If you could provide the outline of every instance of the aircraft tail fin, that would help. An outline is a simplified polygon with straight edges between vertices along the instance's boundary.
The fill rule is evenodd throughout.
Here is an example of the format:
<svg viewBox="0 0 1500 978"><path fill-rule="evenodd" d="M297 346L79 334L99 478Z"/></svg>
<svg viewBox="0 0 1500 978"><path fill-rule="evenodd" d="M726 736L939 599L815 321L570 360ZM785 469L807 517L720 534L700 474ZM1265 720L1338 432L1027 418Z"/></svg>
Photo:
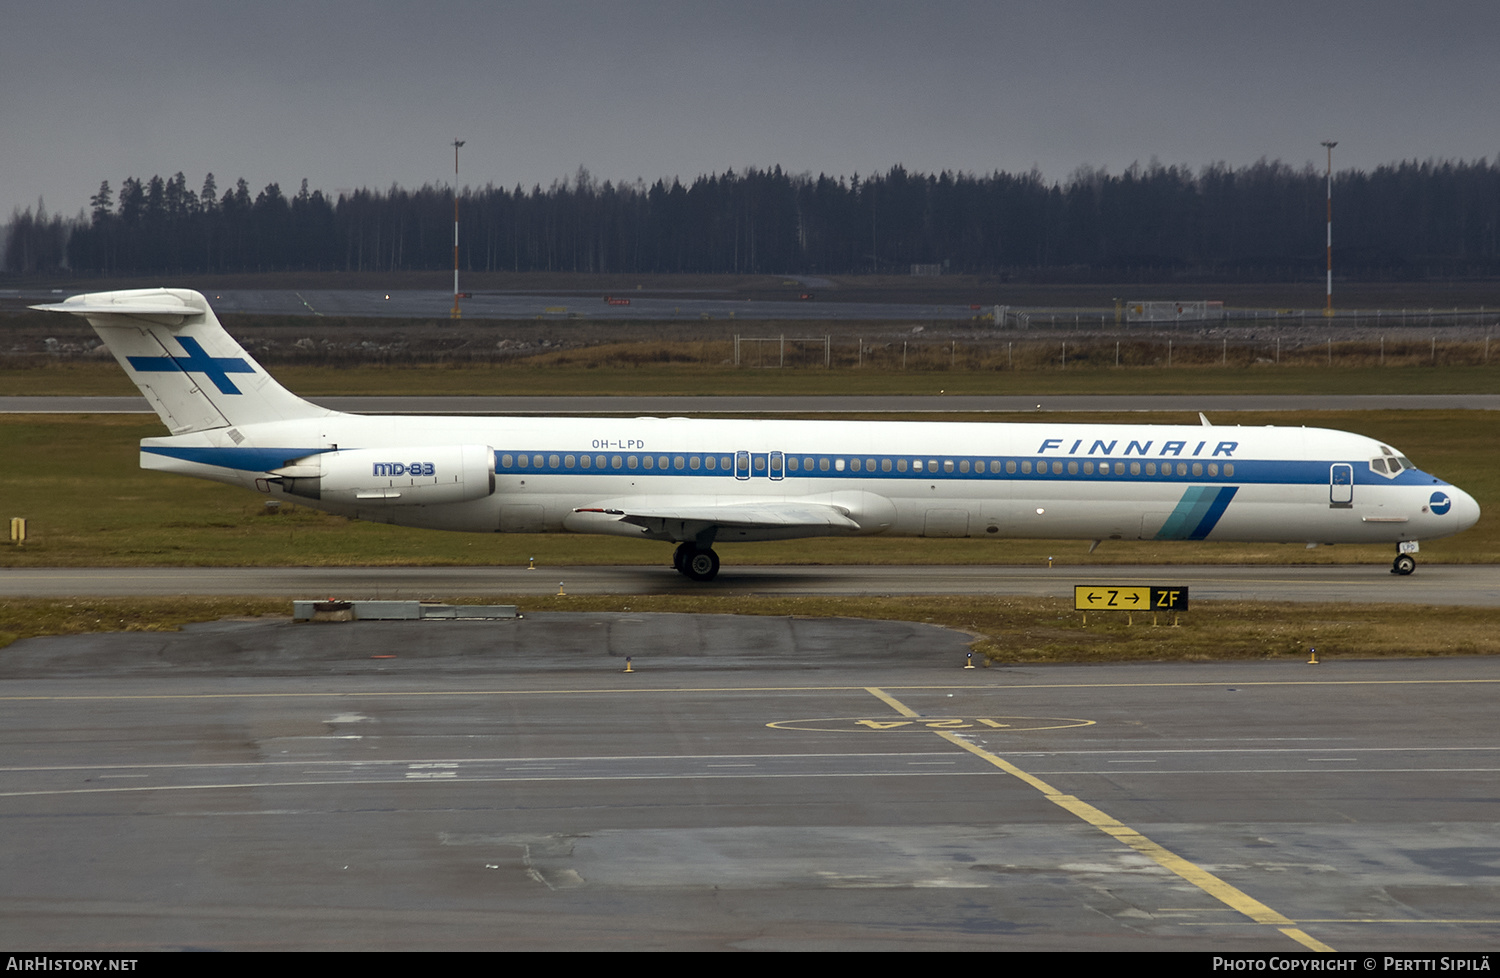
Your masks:
<svg viewBox="0 0 1500 978"><path fill-rule="evenodd" d="M273 421L321 417L336 413L297 397L274 380L223 328L203 294L185 289L141 289L76 295L61 303L30 307L85 317L173 434Z"/></svg>

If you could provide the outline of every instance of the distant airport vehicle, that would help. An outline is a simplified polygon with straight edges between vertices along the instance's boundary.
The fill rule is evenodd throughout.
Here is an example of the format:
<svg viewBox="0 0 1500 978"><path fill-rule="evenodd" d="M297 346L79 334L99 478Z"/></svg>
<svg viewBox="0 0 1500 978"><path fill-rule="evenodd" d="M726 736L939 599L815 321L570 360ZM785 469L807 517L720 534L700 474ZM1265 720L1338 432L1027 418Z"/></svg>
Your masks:
<svg viewBox="0 0 1500 978"><path fill-rule="evenodd" d="M1478 521L1480 508L1469 494L1417 468L1401 453L1364 435L1306 428L1078 424L361 416L321 408L285 390L222 328L205 298L194 290L156 289L89 294L34 308L86 317L173 434L141 440L141 467L220 481L362 520L461 531L597 533L675 542L674 567L694 580L712 580L720 568L715 543L836 536L893 536L1236 541L1397 544L1392 573L1411 574L1418 540L1455 535Z"/></svg>

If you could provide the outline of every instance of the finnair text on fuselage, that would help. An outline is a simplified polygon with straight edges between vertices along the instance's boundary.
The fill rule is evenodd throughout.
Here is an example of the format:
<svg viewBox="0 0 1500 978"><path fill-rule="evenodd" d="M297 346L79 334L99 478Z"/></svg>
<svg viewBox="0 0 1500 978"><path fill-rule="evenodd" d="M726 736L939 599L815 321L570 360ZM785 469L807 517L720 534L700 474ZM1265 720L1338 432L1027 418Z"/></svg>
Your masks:
<svg viewBox="0 0 1500 978"><path fill-rule="evenodd" d="M1067 455L1078 455L1086 439L1075 439L1069 449L1061 451L1066 439L1046 438L1037 451L1037 455L1055 452ZM1113 456L1121 439L1113 439L1107 442L1096 438L1084 454ZM1189 442L1181 440L1162 440L1156 456L1181 456ZM1143 441L1130 440L1120 454L1126 456L1136 455L1145 456L1150 455L1154 440ZM1208 457L1233 457L1239 441L1218 441ZM1199 458L1209 441L1198 441L1189 455Z"/></svg>

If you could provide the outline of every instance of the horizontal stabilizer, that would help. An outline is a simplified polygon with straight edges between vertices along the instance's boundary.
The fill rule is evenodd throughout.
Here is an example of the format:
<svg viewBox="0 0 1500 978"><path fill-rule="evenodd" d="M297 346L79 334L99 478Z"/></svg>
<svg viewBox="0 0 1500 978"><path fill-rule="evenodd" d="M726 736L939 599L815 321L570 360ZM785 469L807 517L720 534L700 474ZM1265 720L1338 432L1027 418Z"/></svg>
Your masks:
<svg viewBox="0 0 1500 978"><path fill-rule="evenodd" d="M61 303L37 305L29 307L36 310L64 313L82 316L107 314L150 318L194 316L204 314L208 305L196 306L176 295L158 290L131 290L126 292L104 293L75 296Z"/></svg>

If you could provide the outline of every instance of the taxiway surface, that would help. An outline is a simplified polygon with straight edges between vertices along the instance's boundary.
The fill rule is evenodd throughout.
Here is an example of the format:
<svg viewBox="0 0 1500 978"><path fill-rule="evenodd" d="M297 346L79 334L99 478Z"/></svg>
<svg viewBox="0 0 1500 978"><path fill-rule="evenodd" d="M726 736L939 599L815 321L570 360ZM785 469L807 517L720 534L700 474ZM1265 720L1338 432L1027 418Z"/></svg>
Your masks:
<svg viewBox="0 0 1500 978"><path fill-rule="evenodd" d="M572 594L725 594L846 596L944 594L1071 597L1075 584L1188 585L1195 600L1294 601L1452 605L1500 607L1500 565L1422 565L1409 578L1390 574L1388 565L1192 565L1075 567L957 566L750 566L726 562L716 581L693 582L664 566L541 567L534 571L519 567L258 567L0 568L0 597L231 595L285 596L332 595L350 599L429 599L556 594L560 583Z"/></svg>
<svg viewBox="0 0 1500 978"><path fill-rule="evenodd" d="M961 669L965 636L920 624L704 616L536 615L520 621L303 624L265 620L192 626L180 633L35 638L10 646L0 668L0 866L0 942L53 949L786 949L1491 950L1500 938L1500 804L1493 789L1500 764L1492 707L1500 661L1487 659Z"/></svg>

